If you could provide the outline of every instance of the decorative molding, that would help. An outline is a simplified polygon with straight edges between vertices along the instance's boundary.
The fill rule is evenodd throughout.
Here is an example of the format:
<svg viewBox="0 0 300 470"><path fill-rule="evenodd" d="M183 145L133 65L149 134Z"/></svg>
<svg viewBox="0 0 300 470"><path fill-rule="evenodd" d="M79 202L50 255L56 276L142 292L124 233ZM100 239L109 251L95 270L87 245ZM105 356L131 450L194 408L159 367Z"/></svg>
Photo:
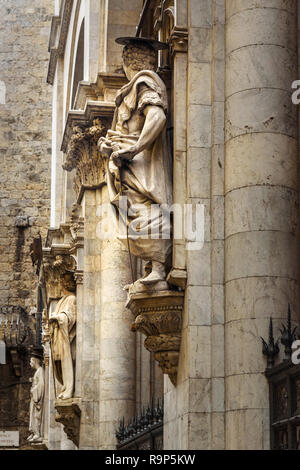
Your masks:
<svg viewBox="0 0 300 470"><path fill-rule="evenodd" d="M89 82L83 81L79 82L77 90L75 99L74 108L79 110L84 109L88 101L98 101L108 103L114 103L116 95L119 89L121 89L128 81L125 74L117 73L106 73L102 72L99 73L95 82Z"/></svg>
<svg viewBox="0 0 300 470"><path fill-rule="evenodd" d="M103 126L110 128L115 108L115 104L112 102L88 101L87 100L84 110L73 110L69 111L66 122L61 148L61 152L67 153L70 140L73 134L73 128L78 126L85 128L91 126L95 119L100 119Z"/></svg>
<svg viewBox="0 0 300 470"><path fill-rule="evenodd" d="M81 411L80 407L81 399L79 398L72 398L65 400L55 400L55 407L57 412L55 420L60 423L64 426L64 431L69 439L75 444L77 448L79 447L80 429L80 425Z"/></svg>
<svg viewBox="0 0 300 470"><path fill-rule="evenodd" d="M48 69L47 82L53 86L58 57L64 55L65 48L69 27L73 5L73 0L63 0L61 3L60 13L58 17L54 16L52 19L50 36L49 43L49 47L50 57Z"/></svg>
<svg viewBox="0 0 300 470"><path fill-rule="evenodd" d="M132 331L139 331L147 336L144 344L147 350L154 353L155 358L164 373L169 375L171 382L176 386L177 378L177 372L181 339L182 315L184 296L184 292L170 291L159 291L161 292L145 293L129 294L129 300L127 306L135 316L135 321L132 326Z"/></svg>

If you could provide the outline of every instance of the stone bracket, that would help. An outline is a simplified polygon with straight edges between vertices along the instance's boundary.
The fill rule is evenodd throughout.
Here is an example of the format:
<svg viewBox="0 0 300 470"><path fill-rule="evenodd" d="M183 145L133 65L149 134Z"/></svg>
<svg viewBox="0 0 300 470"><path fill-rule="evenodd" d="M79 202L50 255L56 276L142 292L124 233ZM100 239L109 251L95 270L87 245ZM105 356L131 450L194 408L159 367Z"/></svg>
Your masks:
<svg viewBox="0 0 300 470"><path fill-rule="evenodd" d="M171 382L176 386L178 364L181 339L182 314L184 299L184 292L168 291L148 292L129 294L129 299L127 306L135 316L135 321L132 326L132 331L139 331L146 335L146 339L144 344L147 350L154 353L155 359L164 373L169 375Z"/></svg>
<svg viewBox="0 0 300 470"><path fill-rule="evenodd" d="M57 412L55 420L60 423L64 426L64 431L69 439L79 448L80 426L81 411L80 407L81 399L79 398L71 398L66 400L55 400L55 407Z"/></svg>

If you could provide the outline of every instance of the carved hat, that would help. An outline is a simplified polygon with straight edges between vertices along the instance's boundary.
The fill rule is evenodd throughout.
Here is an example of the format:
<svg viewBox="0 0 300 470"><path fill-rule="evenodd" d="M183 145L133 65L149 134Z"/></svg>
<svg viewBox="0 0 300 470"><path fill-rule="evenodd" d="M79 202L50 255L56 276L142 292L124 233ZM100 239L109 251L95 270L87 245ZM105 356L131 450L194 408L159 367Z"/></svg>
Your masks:
<svg viewBox="0 0 300 470"><path fill-rule="evenodd" d="M148 38L138 37L132 36L134 37L120 37L115 40L117 44L119 44L125 46L129 44L139 45L140 44L145 44L151 47L155 50L160 50L167 49L169 48L168 44L155 40Z"/></svg>
<svg viewBox="0 0 300 470"><path fill-rule="evenodd" d="M30 357L34 357L37 358L42 361L43 359L43 352L42 348L34 347L30 349L29 352Z"/></svg>

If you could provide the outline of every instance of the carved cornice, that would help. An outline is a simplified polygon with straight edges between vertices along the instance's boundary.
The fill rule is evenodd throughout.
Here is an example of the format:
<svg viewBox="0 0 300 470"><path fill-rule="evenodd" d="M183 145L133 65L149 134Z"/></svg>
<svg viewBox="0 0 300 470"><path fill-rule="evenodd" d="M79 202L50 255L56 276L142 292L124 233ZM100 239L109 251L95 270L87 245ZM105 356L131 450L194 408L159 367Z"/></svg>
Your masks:
<svg viewBox="0 0 300 470"><path fill-rule="evenodd" d="M74 104L74 108L79 110L84 109L88 101L99 101L107 103L114 103L116 95L118 90L122 88L128 81L125 74L115 73L106 73L102 72L98 74L96 82L89 82L81 81L78 85L77 91Z"/></svg>
<svg viewBox="0 0 300 470"><path fill-rule="evenodd" d="M181 338L182 316L184 297L183 292L169 291L162 291L154 293L147 293L129 294L129 299L127 306L135 316L135 321L132 326L132 331L139 331L147 336L144 344L147 350L154 353L155 359L159 364L164 374L168 374L171 381L175 386L177 379L177 371Z"/></svg>
<svg viewBox="0 0 300 470"><path fill-rule="evenodd" d="M64 431L69 439L79 448L80 428L80 422L81 412L80 405L81 399L77 398L72 398L65 400L55 400L55 407L57 412L55 420L60 423L64 426Z"/></svg>
<svg viewBox="0 0 300 470"><path fill-rule="evenodd" d="M53 85L57 62L58 57L64 54L65 47L68 33L70 21L73 5L73 0L63 0L61 3L60 13L58 17L56 16L52 19L50 36L49 43L50 58L48 70L47 81L49 84Z"/></svg>
<svg viewBox="0 0 300 470"><path fill-rule="evenodd" d="M95 119L100 119L102 124L108 128L110 128L111 122L113 117L115 106L114 102L87 101L86 105L84 110L75 110L69 111L67 118L66 124L62 141L61 150L67 154L69 142L73 134L73 128L76 127L85 128L91 126Z"/></svg>

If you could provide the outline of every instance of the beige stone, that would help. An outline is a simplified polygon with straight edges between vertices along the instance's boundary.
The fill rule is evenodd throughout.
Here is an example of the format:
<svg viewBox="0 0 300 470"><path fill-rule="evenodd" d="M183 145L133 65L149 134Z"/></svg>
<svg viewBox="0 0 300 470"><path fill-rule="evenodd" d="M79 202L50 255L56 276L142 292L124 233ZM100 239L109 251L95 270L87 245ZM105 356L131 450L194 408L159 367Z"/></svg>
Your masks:
<svg viewBox="0 0 300 470"><path fill-rule="evenodd" d="M264 133L279 133L296 138L296 108L292 103L290 93L283 90L265 89L248 90L232 95L227 101L226 107L227 111L226 124L226 141L241 135L261 132Z"/></svg>
<svg viewBox="0 0 300 470"><path fill-rule="evenodd" d="M220 413L225 411L225 385L224 378L213 378L212 381L212 411L215 412Z"/></svg>
<svg viewBox="0 0 300 470"><path fill-rule="evenodd" d="M241 374L253 374L253 380L255 380L254 374L260 374L266 369L266 361L262 353L261 334L268 331L269 319L244 319L230 322L226 325L225 338L225 345L226 357L225 368L226 376ZM267 389L267 383L266 388L262 388L258 394L258 400L260 399L260 395L265 393Z"/></svg>
<svg viewBox="0 0 300 470"><path fill-rule="evenodd" d="M191 62L188 71L189 100L189 104L207 105L211 105L211 64L207 63L197 63ZM202 83L200 89L199 88L198 83Z"/></svg>
<svg viewBox="0 0 300 470"><path fill-rule="evenodd" d="M292 279L297 279L297 274L298 270L295 253L297 253L295 237L287 233L267 231L258 231L254 232L237 233L226 240L225 247L227 260L225 278L227 282L231 280L247 277L266 276L273 276L286 277ZM239 259L239 263L235 262Z"/></svg>
<svg viewBox="0 0 300 470"><path fill-rule="evenodd" d="M212 441L211 446L212 450L225 450L225 418L224 413L212 413Z"/></svg>
<svg viewBox="0 0 300 470"><path fill-rule="evenodd" d="M297 141L288 136L274 134L262 133L260 134L245 134L234 139L227 143L226 148L226 169L225 184L226 192L231 191L232 189L246 186L267 184L272 185L285 186L289 188L298 189Z"/></svg>
<svg viewBox="0 0 300 470"><path fill-rule="evenodd" d="M227 18L245 10L250 10L256 8L268 8L272 9L285 10L291 13L295 13L295 4L294 0L235 0L226 0L226 16Z"/></svg>
<svg viewBox="0 0 300 470"><path fill-rule="evenodd" d="M189 127L188 136L188 143L190 147L210 148L211 144L211 107L202 105L190 105L189 110L189 114L188 123Z"/></svg>
<svg viewBox="0 0 300 470"><path fill-rule="evenodd" d="M188 349L188 360L189 374L191 378L211 378L211 363L210 356L209 352L211 347L210 327L206 326L198 326L196 327L188 327L188 338L189 342Z"/></svg>
<svg viewBox="0 0 300 470"><path fill-rule="evenodd" d="M190 46L189 49L189 58L191 62L211 62L212 50L212 34L211 29L207 28L196 28L194 27L189 29Z"/></svg>
<svg viewBox="0 0 300 470"><path fill-rule="evenodd" d="M227 322L240 319L253 318L267 319L271 316L276 319L284 318L287 312L288 302L291 306L292 316L295 320L297 314L296 307L299 301L299 294L297 288L297 281L290 279L284 279L277 277L251 277L253 278L236 279L227 283L226 288L227 292L226 303L226 318ZM265 335L267 338L267 329L265 329ZM279 335L279 330L273 333Z"/></svg>
<svg viewBox="0 0 300 470"><path fill-rule="evenodd" d="M235 93L252 88L275 88L290 91L291 84L297 75L295 54L288 49L280 48L274 45L251 45L251 46L236 50L228 55L226 65L227 69L226 74L226 93L228 97Z"/></svg>
<svg viewBox="0 0 300 470"><path fill-rule="evenodd" d="M293 190L281 187L267 186L253 186L237 189L227 194L226 201L227 213L226 211L227 229L226 236L228 237L233 234L242 232L259 231L265 230L287 232L294 235L298 224L298 210L299 206L298 199L298 193Z"/></svg>
<svg viewBox="0 0 300 470"><path fill-rule="evenodd" d="M265 416L262 417L262 413L260 409L256 410L231 411L227 413L226 420L226 449L231 450L255 450L264 449L264 442Z"/></svg>
<svg viewBox="0 0 300 470"><path fill-rule="evenodd" d="M243 374L230 376L226 378L226 409L230 411L238 409L243 409L248 410L253 409L268 408L269 404L269 398L268 393L262 394L257 392L260 390L267 390L267 379L263 373L261 374Z"/></svg>
<svg viewBox="0 0 300 470"><path fill-rule="evenodd" d="M295 50L296 22L295 12L288 12L283 10L268 8L255 8L246 10L234 15L228 20L226 44L227 53L250 44L271 44Z"/></svg>
<svg viewBox="0 0 300 470"><path fill-rule="evenodd" d="M224 377L224 353L225 349L224 340L224 325L212 325L211 332L211 351L212 373L212 377Z"/></svg>
<svg viewBox="0 0 300 470"><path fill-rule="evenodd" d="M186 290L185 299L186 309L188 313L185 317L186 325L184 322L184 326L190 325L199 326L207 326L211 324L211 286L189 286Z"/></svg>

